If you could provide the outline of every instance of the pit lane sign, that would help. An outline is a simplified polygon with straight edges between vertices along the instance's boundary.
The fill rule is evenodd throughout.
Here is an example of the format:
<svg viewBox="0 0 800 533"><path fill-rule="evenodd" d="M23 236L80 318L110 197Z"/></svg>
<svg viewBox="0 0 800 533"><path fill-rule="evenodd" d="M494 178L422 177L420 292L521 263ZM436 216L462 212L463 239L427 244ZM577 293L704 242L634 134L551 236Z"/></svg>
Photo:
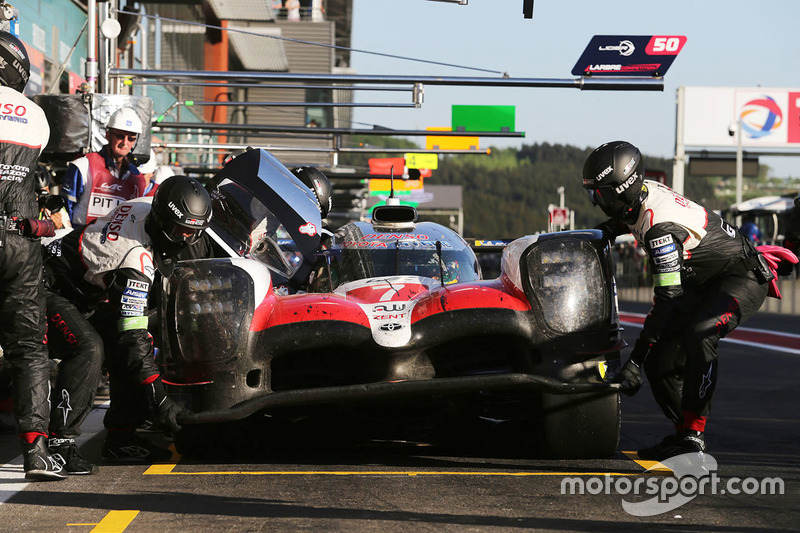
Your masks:
<svg viewBox="0 0 800 533"><path fill-rule="evenodd" d="M552 204L549 208L549 220L551 227L559 226L563 227L569 225L569 210L568 208L552 206Z"/></svg>
<svg viewBox="0 0 800 533"><path fill-rule="evenodd" d="M594 36L572 70L572 75L585 76L664 76L686 42L686 36L663 35L659 36L635 36L600 35Z"/></svg>

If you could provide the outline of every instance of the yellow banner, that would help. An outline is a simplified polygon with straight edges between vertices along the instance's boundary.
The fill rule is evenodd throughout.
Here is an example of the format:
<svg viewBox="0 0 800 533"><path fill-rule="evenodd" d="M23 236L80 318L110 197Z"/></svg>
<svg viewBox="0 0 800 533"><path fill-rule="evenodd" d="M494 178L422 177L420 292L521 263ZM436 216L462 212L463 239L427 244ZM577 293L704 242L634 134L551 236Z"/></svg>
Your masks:
<svg viewBox="0 0 800 533"><path fill-rule="evenodd" d="M426 149L431 150L479 150L479 137L433 136L426 136ZM426 131L453 131L448 127L428 127Z"/></svg>
<svg viewBox="0 0 800 533"><path fill-rule="evenodd" d="M434 170L438 168L438 154L418 153L406 153L404 155L407 169L429 169Z"/></svg>
<svg viewBox="0 0 800 533"><path fill-rule="evenodd" d="M397 192L415 190L421 190L424 188L423 183L424 179L410 180L404 180L395 178L394 183L394 190ZM369 180L369 193L382 192L387 192L391 190L391 180L387 179L378 179L374 178Z"/></svg>

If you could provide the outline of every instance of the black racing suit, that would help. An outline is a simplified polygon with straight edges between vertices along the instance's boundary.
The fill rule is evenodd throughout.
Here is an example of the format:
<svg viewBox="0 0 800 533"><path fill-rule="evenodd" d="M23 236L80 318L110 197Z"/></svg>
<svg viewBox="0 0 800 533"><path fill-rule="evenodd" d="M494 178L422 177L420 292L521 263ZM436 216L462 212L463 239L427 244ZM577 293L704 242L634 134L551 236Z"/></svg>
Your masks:
<svg viewBox="0 0 800 533"><path fill-rule="evenodd" d="M76 230L47 246L47 266L54 279L53 289L84 313L92 313L88 320L103 339L106 366L110 380L110 407L103 422L108 429L127 430L137 427L164 401L165 393L153 355L152 339L148 331L148 299L155 272L152 253L152 243L144 228L152 199L141 198L122 203L110 213L82 229Z"/></svg>
<svg viewBox="0 0 800 533"><path fill-rule="evenodd" d="M103 342L96 330L87 318L86 313L82 312L69 300L48 289L46 296L48 335L48 349L50 358L59 360L58 373L51 396L50 434L57 437L74 438L80 435L80 426L93 407L94 400L103 361Z"/></svg>
<svg viewBox="0 0 800 533"><path fill-rule="evenodd" d="M44 295L40 289L42 276L42 261L39 242L22 236L11 228L21 219L36 218L38 214L33 172L38 157L49 140L49 126L41 108L20 93L7 87L0 86L0 102L4 111L0 115L0 210L6 218L6 228L0 229L4 241L0 254L0 342L12 371L14 412L21 433L41 433L46 435L50 411L48 403L49 387L49 365L45 337Z"/></svg>
<svg viewBox="0 0 800 533"><path fill-rule="evenodd" d="M628 227L648 254L654 280L654 302L631 355L633 361L642 362L656 400L668 418L680 428L686 419L702 419L701 427L685 428L702 430L709 411L718 373L717 343L757 311L765 300L768 288L767 280L759 267L759 255L750 242L734 227L711 211L656 182L645 181L649 193L641 207L637 221Z"/></svg>

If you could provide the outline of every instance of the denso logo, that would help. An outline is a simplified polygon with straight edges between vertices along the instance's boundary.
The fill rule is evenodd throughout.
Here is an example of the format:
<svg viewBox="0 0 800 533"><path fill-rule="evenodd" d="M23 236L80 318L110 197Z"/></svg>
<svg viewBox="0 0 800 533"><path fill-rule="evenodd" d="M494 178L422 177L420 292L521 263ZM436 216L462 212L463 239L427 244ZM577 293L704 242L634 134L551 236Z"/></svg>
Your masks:
<svg viewBox="0 0 800 533"><path fill-rule="evenodd" d="M8 115L13 114L13 115L21 117L25 115L27 111L25 106L21 105L14 106L14 104L8 103L0 105L0 113L4 115Z"/></svg>
<svg viewBox="0 0 800 533"><path fill-rule="evenodd" d="M173 202L169 202L168 206L178 217L183 218L184 218L184 214L182 212Z"/></svg>
<svg viewBox="0 0 800 533"><path fill-rule="evenodd" d="M609 166L594 178L597 181L599 181L605 177L613 171L611 170L613 170L611 166Z"/></svg>
<svg viewBox="0 0 800 533"><path fill-rule="evenodd" d="M616 193L620 194L626 190L635 182L638 177L638 174L634 173L624 182L614 189Z"/></svg>
<svg viewBox="0 0 800 533"><path fill-rule="evenodd" d="M115 183L111 184L105 183L100 184L101 189L106 189L112 191L121 191L123 188L122 184L117 184Z"/></svg>

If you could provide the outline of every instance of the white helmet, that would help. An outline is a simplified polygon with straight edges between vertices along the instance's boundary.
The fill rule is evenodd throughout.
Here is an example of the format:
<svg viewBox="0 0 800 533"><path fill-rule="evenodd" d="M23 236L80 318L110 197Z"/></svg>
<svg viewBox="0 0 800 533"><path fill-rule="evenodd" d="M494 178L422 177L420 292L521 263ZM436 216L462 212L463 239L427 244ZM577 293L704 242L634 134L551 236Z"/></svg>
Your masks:
<svg viewBox="0 0 800 533"><path fill-rule="evenodd" d="M169 165L161 165L156 168L154 173L153 180L155 183L160 185L163 181L172 176L178 173L182 173L182 170L176 167L173 167Z"/></svg>
<svg viewBox="0 0 800 533"><path fill-rule="evenodd" d="M141 174L151 174L155 172L157 168L157 164L155 152L151 149L149 153L150 157L147 162L142 164L137 167Z"/></svg>
<svg viewBox="0 0 800 533"><path fill-rule="evenodd" d="M142 122L137 113L132 108L124 107L113 113L110 118L107 125L107 129L114 129L127 132L139 134L143 134L143 127Z"/></svg>

